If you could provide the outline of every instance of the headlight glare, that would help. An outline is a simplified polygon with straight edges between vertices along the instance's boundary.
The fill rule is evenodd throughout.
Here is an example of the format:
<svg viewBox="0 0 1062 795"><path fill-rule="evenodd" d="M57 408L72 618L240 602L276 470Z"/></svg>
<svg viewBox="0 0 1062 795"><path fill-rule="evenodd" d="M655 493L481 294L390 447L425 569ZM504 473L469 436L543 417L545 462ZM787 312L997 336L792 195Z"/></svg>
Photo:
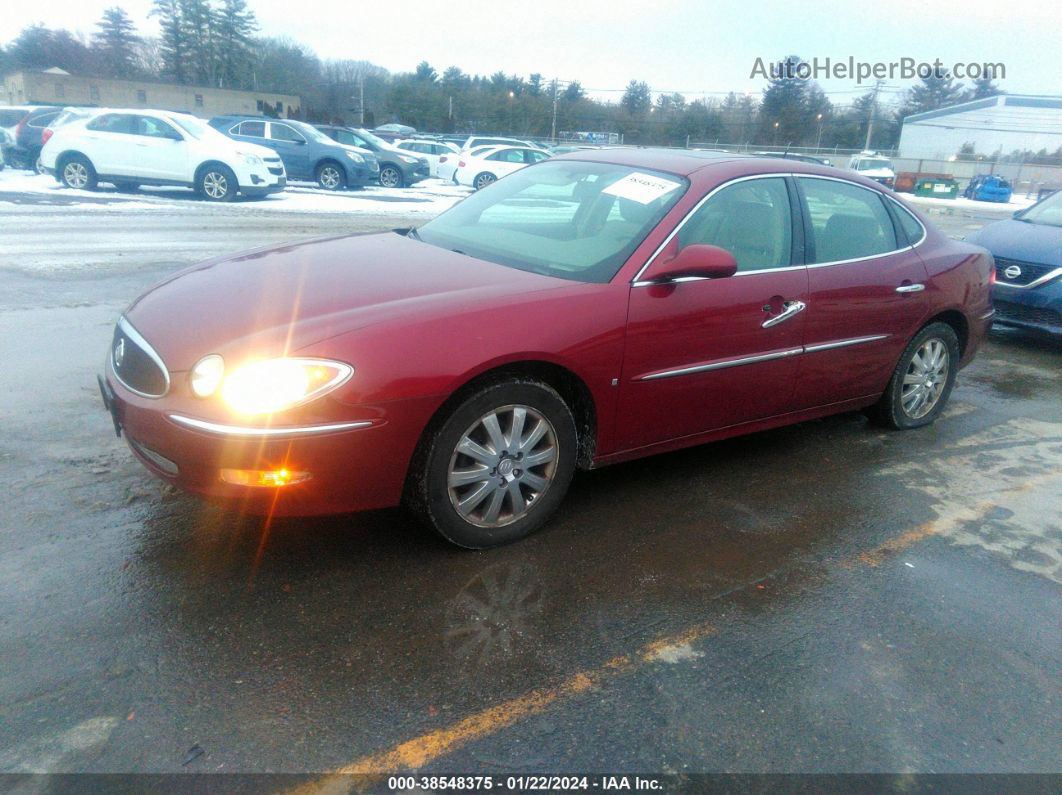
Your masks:
<svg viewBox="0 0 1062 795"><path fill-rule="evenodd" d="M239 414L251 416L269 414L289 409L320 397L344 383L353 373L353 368L345 363L321 359L297 358L279 358L251 362L238 368L225 378L221 387L221 396L226 405Z"/></svg>
<svg viewBox="0 0 1062 795"><path fill-rule="evenodd" d="M224 360L220 355L212 354L204 357L197 362L190 372L190 386L193 392L197 397L206 398L214 394L220 385L224 375Z"/></svg>

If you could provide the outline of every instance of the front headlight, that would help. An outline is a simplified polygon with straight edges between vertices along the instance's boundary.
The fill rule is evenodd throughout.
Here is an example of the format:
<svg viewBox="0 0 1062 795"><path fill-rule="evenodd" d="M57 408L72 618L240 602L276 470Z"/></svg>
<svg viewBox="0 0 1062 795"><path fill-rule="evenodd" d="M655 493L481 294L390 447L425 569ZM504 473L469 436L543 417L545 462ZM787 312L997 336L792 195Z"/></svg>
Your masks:
<svg viewBox="0 0 1062 795"><path fill-rule="evenodd" d="M348 157L356 163L363 163L364 159L359 153L347 151L346 153Z"/></svg>
<svg viewBox="0 0 1062 795"><path fill-rule="evenodd" d="M241 153L245 164L253 166L260 166L264 165L263 159L257 155L250 153Z"/></svg>
<svg viewBox="0 0 1062 795"><path fill-rule="evenodd" d="M221 400L236 413L248 416L271 414L298 406L321 397L347 381L353 373L353 368L347 364L330 360L307 358L281 358L255 361L242 365L226 375L222 357L212 354L201 359L190 371L190 385L194 394L204 399L220 391Z"/></svg>
<svg viewBox="0 0 1062 795"><path fill-rule="evenodd" d="M410 164L414 164L418 162L418 159L410 156L400 155L400 159L401 159L405 162Z"/></svg>

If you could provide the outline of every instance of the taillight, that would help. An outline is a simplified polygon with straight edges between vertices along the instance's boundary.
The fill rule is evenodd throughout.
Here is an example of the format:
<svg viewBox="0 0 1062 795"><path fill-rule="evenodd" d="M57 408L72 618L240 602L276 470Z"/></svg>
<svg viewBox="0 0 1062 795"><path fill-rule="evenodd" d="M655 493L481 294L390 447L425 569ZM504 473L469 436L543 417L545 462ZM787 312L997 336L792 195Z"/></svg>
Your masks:
<svg viewBox="0 0 1062 795"><path fill-rule="evenodd" d="M463 161L459 161L457 166L462 168L466 166L466 163Z"/></svg>
<svg viewBox="0 0 1062 795"><path fill-rule="evenodd" d="M990 266L989 285L990 287L995 285L997 280L997 272L993 262Z"/></svg>
<svg viewBox="0 0 1062 795"><path fill-rule="evenodd" d="M51 128L46 128L42 131L41 138L41 142L42 146L47 143L52 136L55 131Z"/></svg>
<svg viewBox="0 0 1062 795"><path fill-rule="evenodd" d="M442 156L439 158L439 162L442 163L447 161L447 157L446 156Z"/></svg>

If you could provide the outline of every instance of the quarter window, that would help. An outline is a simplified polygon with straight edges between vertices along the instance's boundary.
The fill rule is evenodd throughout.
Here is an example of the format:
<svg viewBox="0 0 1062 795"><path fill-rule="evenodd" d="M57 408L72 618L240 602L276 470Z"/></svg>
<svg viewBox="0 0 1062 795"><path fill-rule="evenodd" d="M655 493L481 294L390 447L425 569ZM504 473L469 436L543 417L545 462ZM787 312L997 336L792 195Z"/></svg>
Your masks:
<svg viewBox="0 0 1062 795"><path fill-rule="evenodd" d="M898 246L893 223L878 192L845 182L801 177L799 181L804 192L812 229L808 263L825 263L870 257L896 250Z"/></svg>
<svg viewBox="0 0 1062 795"><path fill-rule="evenodd" d="M771 177L742 181L722 188L703 204L679 230L678 239L680 248L693 244L709 244L728 250L735 258L739 271L748 271L789 267L791 260L792 219L788 193L784 178Z"/></svg>
<svg viewBox="0 0 1062 795"><path fill-rule="evenodd" d="M904 207L898 203L894 201L893 206L902 231L907 238L907 243L911 245L917 244L924 236L924 229L918 220Z"/></svg>

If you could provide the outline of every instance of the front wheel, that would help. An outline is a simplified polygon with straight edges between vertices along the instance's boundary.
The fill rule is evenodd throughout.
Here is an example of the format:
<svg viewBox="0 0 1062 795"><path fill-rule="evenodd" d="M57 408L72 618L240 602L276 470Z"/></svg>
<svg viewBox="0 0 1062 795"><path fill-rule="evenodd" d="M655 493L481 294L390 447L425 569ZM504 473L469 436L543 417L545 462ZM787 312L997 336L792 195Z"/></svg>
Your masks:
<svg viewBox="0 0 1062 795"><path fill-rule="evenodd" d="M235 201L238 189L238 183L235 175L227 166L220 165L209 165L201 170L196 182L196 188L198 193L209 201L224 202Z"/></svg>
<svg viewBox="0 0 1062 795"><path fill-rule="evenodd" d="M404 179L401 170L395 166L391 165L384 165L379 172L379 181L381 186L389 188L400 188L404 186Z"/></svg>
<svg viewBox="0 0 1062 795"><path fill-rule="evenodd" d="M341 169L336 163L326 162L317 167L316 174L316 179L319 187L325 190L334 191L342 189L345 183L345 178Z"/></svg>
<svg viewBox="0 0 1062 795"><path fill-rule="evenodd" d="M572 413L558 393L545 383L508 381L485 387L462 402L422 445L414 460L407 490L407 504L448 541L465 548L480 549L506 544L529 535L544 525L563 499L574 473L578 437Z"/></svg>
<svg viewBox="0 0 1062 795"><path fill-rule="evenodd" d="M885 391L880 400L869 412L872 419L888 427L901 430L925 426L935 421L946 405L955 382L960 354L958 338L953 328L946 323L938 322L926 326L912 340L902 354Z"/></svg>
<svg viewBox="0 0 1062 795"><path fill-rule="evenodd" d="M473 186L475 190L481 189L491 184L496 181L495 175L488 172L484 172L476 176L473 182Z"/></svg>

